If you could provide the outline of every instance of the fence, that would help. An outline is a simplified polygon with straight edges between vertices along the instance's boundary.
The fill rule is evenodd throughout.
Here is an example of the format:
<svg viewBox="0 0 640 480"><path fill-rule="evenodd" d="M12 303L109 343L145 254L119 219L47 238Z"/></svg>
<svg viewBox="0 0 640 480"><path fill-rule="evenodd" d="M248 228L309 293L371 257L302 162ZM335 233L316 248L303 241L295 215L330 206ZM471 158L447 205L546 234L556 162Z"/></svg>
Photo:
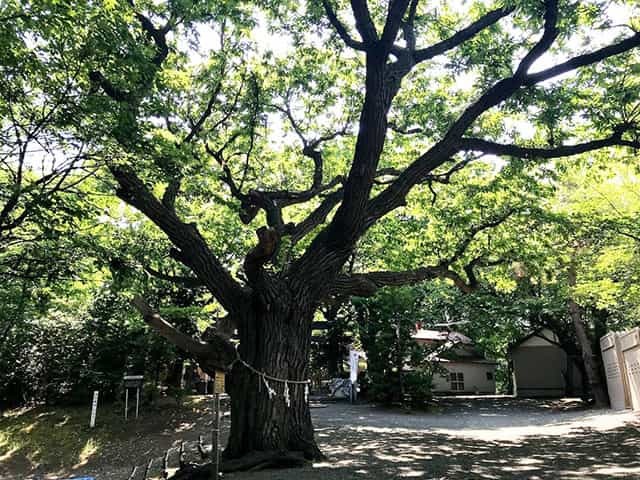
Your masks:
<svg viewBox="0 0 640 480"><path fill-rule="evenodd" d="M640 328L636 328L627 332L611 332L601 338L600 342L608 392L612 408L618 410L629 408L640 411Z"/></svg>
<svg viewBox="0 0 640 480"><path fill-rule="evenodd" d="M620 335L620 343L627 375L631 407L636 411L640 410L640 328L636 328Z"/></svg>

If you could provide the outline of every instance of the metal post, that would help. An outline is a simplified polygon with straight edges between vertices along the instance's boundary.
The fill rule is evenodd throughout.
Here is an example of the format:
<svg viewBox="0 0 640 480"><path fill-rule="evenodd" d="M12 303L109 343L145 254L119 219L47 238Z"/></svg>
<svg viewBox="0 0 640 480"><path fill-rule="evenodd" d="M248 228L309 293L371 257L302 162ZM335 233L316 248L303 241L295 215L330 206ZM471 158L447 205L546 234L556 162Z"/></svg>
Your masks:
<svg viewBox="0 0 640 480"><path fill-rule="evenodd" d="M125 402L124 417L126 421L128 417L128 393L129 389L125 387Z"/></svg>
<svg viewBox="0 0 640 480"><path fill-rule="evenodd" d="M219 480L219 459L220 461L219 450L220 414L220 394L215 392L214 397L214 410L215 420L213 428L212 437L212 456L211 456L213 464L212 475L212 479Z"/></svg>
<svg viewBox="0 0 640 480"><path fill-rule="evenodd" d="M136 388L136 419L138 418L139 410L139 395L140 389L138 388Z"/></svg>

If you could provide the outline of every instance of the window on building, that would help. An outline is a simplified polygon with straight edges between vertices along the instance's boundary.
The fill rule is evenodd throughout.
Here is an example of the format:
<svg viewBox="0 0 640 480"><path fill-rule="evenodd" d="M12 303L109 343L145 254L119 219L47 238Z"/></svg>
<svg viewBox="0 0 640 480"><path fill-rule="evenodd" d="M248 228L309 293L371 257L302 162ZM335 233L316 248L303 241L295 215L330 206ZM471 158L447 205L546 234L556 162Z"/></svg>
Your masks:
<svg viewBox="0 0 640 480"><path fill-rule="evenodd" d="M493 372L486 372L486 376L487 380L491 380L490 381L494 379Z"/></svg>
<svg viewBox="0 0 640 480"><path fill-rule="evenodd" d="M452 392L453 391L464 391L464 376L462 372L450 372L449 377Z"/></svg>

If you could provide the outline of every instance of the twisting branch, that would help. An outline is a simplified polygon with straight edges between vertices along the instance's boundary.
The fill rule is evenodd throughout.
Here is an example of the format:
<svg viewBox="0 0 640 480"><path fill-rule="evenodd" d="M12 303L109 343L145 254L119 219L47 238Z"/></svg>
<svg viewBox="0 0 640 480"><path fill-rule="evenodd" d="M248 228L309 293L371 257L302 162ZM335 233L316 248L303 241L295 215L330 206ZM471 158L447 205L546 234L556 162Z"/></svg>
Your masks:
<svg viewBox="0 0 640 480"><path fill-rule="evenodd" d="M303 146L302 153L314 161L314 171L312 185L306 192L322 191L328 188L322 188L324 161L322 156L322 152L318 149L321 144L347 134L349 130L349 122L347 121L340 129L324 134L313 140L309 140L304 133L302 127L295 118L290 107L289 102L286 102L284 107L277 105L271 105L277 110L284 114L288 120L297 136L300 138ZM278 192L280 193L272 192L268 194L273 198L277 198L281 200L294 200L300 196L304 197L304 201L308 200L302 191L300 195L293 193L289 194L283 191Z"/></svg>
<svg viewBox="0 0 640 480"><path fill-rule="evenodd" d="M156 49L156 53L150 61L156 68L160 67L169 54L169 48L167 43L166 36L175 25L175 18L172 16L163 27L156 28L151 20L146 16L136 10L133 0L129 0L129 4L134 10L134 15L139 22L141 27L154 42ZM110 98L118 102L125 103L135 102L138 92L124 90L116 86L98 70L89 72L89 77L92 83L103 90ZM144 89L148 84L148 76L143 75L140 83L137 89Z"/></svg>
<svg viewBox="0 0 640 480"><path fill-rule="evenodd" d="M447 265L451 265L462 257L467 250L469 246L479 233L489 229L495 228L502 224L514 214L518 210L511 208L502 213L478 225L471 227L467 235L458 246L451 257L446 261Z"/></svg>
<svg viewBox="0 0 640 480"><path fill-rule="evenodd" d="M462 267L467 279L451 268L457 262L462 258L477 235L486 230L498 227L516 212L515 208L509 210L472 228L450 256L434 265L403 271L381 271L352 274L340 274L329 291L329 295L343 295L370 296L375 294L378 289L387 286L404 286L438 278L451 280L458 289L465 293L470 293L478 289L479 283L474 269L480 266L493 266L504 263L505 259L490 261L483 256L476 257Z"/></svg>
<svg viewBox="0 0 640 480"><path fill-rule="evenodd" d="M294 239L294 243L303 236L326 217L335 203L336 195L329 194L330 201L323 201L320 207L310 215L308 221L303 221L298 227L291 224L285 224L283 220L283 208L308 201L331 190L345 181L340 175L323 184L324 159L318 147L325 142L347 133L349 124L345 123L342 129L322 135L314 140L307 139L302 128L295 119L287 102L284 107L276 105L271 106L284 114L303 144L302 154L313 160L314 166L312 183L308 189L300 191L288 190L274 190L252 189L244 193L234 180L230 170L223 157L223 151L226 145L216 151L205 145L207 152L216 159L223 169L222 179L229 187L233 196L241 201L241 220L246 224L250 223L261 209L265 211L269 228L275 229L279 236L292 235Z"/></svg>
<svg viewBox="0 0 640 480"><path fill-rule="evenodd" d="M156 28L148 17L136 11L135 14L145 32L152 38L156 46L157 51L152 61L156 66L160 66L169 54L169 50L165 35L171 30L171 22L167 22L162 28Z"/></svg>

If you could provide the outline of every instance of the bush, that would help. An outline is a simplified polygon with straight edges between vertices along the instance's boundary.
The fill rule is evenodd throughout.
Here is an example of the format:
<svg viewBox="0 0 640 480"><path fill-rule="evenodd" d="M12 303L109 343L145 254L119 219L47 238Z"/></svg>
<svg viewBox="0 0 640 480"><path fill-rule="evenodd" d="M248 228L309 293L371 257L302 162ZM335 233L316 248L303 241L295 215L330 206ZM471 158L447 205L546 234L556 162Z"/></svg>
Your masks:
<svg viewBox="0 0 640 480"><path fill-rule="evenodd" d="M149 380L159 380L162 372L180 353L154 332L149 330L137 314L132 312L126 301L109 292L104 292L95 298L91 307L86 314L76 319L50 313L44 318L24 319L14 324L0 344L0 406L7 407L28 403L41 402L51 404L88 402L94 390L99 390L101 399L107 401L116 399L122 391L122 378L125 373L144 374Z"/></svg>

